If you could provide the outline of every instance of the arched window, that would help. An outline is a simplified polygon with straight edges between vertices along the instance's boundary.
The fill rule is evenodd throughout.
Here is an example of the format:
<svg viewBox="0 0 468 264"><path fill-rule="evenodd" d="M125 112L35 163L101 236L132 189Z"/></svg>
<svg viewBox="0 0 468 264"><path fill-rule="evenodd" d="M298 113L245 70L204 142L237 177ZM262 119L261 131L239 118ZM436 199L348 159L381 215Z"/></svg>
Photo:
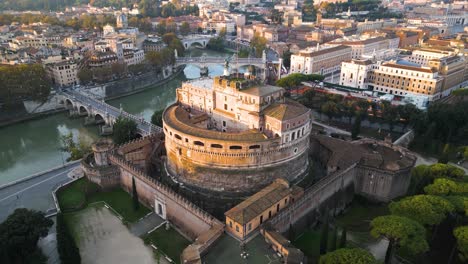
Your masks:
<svg viewBox="0 0 468 264"><path fill-rule="evenodd" d="M179 140L182 140L181 136L177 135L179 134L174 134L174 137Z"/></svg>
<svg viewBox="0 0 468 264"><path fill-rule="evenodd" d="M222 145L218 144L211 144L211 147L214 148L223 148Z"/></svg>
<svg viewBox="0 0 468 264"><path fill-rule="evenodd" d="M194 141L194 145L200 146L204 146L204 143L200 141Z"/></svg>

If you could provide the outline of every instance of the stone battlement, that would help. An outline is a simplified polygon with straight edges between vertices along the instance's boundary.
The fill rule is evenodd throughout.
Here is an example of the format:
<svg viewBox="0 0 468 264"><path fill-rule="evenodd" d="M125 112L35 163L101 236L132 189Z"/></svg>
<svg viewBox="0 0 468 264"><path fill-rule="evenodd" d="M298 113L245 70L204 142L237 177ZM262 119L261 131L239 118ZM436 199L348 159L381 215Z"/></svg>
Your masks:
<svg viewBox="0 0 468 264"><path fill-rule="evenodd" d="M211 225L219 224L223 225L221 222L203 210L181 195L175 192L169 187L163 184L152 178L148 175L140 168L127 161L121 156L114 152L109 155L110 160L117 165L123 169L128 171L134 176L141 180L155 189L161 192L166 196L171 198L171 199L179 204L186 209L190 211Z"/></svg>

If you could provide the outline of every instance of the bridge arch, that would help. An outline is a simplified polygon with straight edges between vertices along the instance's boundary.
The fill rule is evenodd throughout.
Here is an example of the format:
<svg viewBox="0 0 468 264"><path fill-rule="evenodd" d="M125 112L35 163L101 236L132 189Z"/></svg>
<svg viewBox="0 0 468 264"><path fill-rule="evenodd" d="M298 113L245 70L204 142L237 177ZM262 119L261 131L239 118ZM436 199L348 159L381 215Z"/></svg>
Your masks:
<svg viewBox="0 0 468 264"><path fill-rule="evenodd" d="M72 101L71 100L67 98L64 102L66 110L67 109L73 109L74 106Z"/></svg>
<svg viewBox="0 0 468 264"><path fill-rule="evenodd" d="M188 41L184 42L184 45L185 49L189 49L192 46L196 45L200 46L204 48L206 48L206 46L208 42L209 41L202 39L204 40L198 40Z"/></svg>
<svg viewBox="0 0 468 264"><path fill-rule="evenodd" d="M101 124L106 123L106 121L102 115L98 113L98 114L95 115L95 123L97 124Z"/></svg>
<svg viewBox="0 0 468 264"><path fill-rule="evenodd" d="M84 106L83 105L79 107L79 114L81 115L85 115L83 114L89 115L89 113L88 109Z"/></svg>

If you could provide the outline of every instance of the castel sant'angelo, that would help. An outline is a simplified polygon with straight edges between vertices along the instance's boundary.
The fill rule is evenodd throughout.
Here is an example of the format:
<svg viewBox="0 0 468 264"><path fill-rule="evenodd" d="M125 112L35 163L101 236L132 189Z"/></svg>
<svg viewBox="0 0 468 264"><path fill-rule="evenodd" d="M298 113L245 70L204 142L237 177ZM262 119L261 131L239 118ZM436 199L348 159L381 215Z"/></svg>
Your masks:
<svg viewBox="0 0 468 264"><path fill-rule="evenodd" d="M154 133L116 147L110 139L103 139L93 145L93 153L82 159L82 168L87 178L104 189L121 188L133 195L137 193L138 200L194 242L181 252L181 263L192 264L201 264L203 256L218 239L226 233L240 241L246 241L260 233L274 249L282 248L281 254L286 263L302 263L303 255L299 250L281 242L288 241L281 235L294 225L299 226L307 222L318 222L323 215L340 213L352 200L355 193L372 200L387 202L406 193L410 182L410 171L416 159L409 151L388 141L366 139L347 141L312 132L312 117L311 110L285 96L285 90L279 87L267 85L249 75L227 75L184 82L176 93L176 102L165 109L162 116L163 126Z"/></svg>
<svg viewBox="0 0 468 264"><path fill-rule="evenodd" d="M168 173L177 181L189 187L208 189L212 191L252 193L269 184L279 176L293 182L303 176L308 167L309 136L311 129L311 110L292 100L285 98L283 88L262 84L253 78L239 78L231 75L196 80L184 83L177 91L177 102L166 109L163 116Z"/></svg>

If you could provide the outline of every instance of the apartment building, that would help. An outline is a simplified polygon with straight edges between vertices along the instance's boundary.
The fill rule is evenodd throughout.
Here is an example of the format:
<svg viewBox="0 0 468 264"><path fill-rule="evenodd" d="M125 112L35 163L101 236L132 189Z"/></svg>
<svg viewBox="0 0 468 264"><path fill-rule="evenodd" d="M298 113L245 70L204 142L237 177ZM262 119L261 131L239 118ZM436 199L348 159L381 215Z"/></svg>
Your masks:
<svg viewBox="0 0 468 264"><path fill-rule="evenodd" d="M355 88L362 89L368 89L368 75L372 70L375 65L371 60L363 60L351 59L353 60L343 62L341 68L341 73L339 85L348 86Z"/></svg>
<svg viewBox="0 0 468 264"><path fill-rule="evenodd" d="M66 60L60 62L48 64L46 66L47 72L53 84L61 87L79 84L79 80L77 76L78 72L78 64L74 61L70 61Z"/></svg>
<svg viewBox="0 0 468 264"><path fill-rule="evenodd" d="M436 70L426 67L421 67L398 64L395 60L378 65L370 72L368 88L378 92L400 96L423 95L427 97L429 101L436 100L440 98L442 90L443 79Z"/></svg>
<svg viewBox="0 0 468 264"><path fill-rule="evenodd" d="M440 50L432 49L421 49L413 51L411 56L406 59L411 62L416 63L422 66L427 66L429 61L433 59L440 59L449 56L454 55L454 52Z"/></svg>
<svg viewBox="0 0 468 264"><path fill-rule="evenodd" d="M427 64L430 68L438 72L443 79L442 88L443 95L448 95L452 90L456 89L461 88L460 85L464 82L468 80L465 75L465 71L467 67L467 62L463 56L454 55L437 59L430 59Z"/></svg>
<svg viewBox="0 0 468 264"><path fill-rule="evenodd" d="M298 53L291 56L291 73L318 74L326 75L340 70L343 61L351 60L352 56L352 51L351 47L343 45L338 45L336 46L317 46L317 48L309 48L302 50Z"/></svg>
<svg viewBox="0 0 468 264"><path fill-rule="evenodd" d="M372 37L365 35L352 35L354 36L345 37L335 40L329 43L333 45L344 45L348 46L352 48L352 58L357 59L361 58L363 54L368 54L382 50L391 49L397 49L399 44L399 39L397 36L388 38L381 36L376 37Z"/></svg>

